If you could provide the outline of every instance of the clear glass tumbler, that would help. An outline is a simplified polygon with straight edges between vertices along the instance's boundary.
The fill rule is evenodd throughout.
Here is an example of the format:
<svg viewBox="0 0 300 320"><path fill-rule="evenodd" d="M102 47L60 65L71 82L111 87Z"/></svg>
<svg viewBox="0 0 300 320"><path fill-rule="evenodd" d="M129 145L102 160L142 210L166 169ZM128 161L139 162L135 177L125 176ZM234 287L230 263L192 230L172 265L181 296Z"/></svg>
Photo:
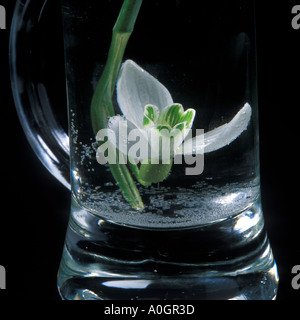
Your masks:
<svg viewBox="0 0 300 320"><path fill-rule="evenodd" d="M253 0L222 0L201 2L176 0L153 1L131 0L88 0L82 1L62 0L63 29L69 124L69 145L72 204L69 224L58 275L58 287L62 298L70 300L137 299L272 299L276 298L278 279L276 266L264 226L260 195L258 113L256 78L255 16ZM15 97L19 91L15 83ZM49 131L54 131L50 122Z"/></svg>

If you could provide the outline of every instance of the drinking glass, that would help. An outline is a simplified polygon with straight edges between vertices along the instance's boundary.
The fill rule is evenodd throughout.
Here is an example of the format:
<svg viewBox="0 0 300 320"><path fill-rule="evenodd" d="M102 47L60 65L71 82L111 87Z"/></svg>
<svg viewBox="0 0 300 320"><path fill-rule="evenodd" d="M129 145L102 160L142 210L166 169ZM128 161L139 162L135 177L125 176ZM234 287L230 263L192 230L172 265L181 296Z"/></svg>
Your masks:
<svg viewBox="0 0 300 320"><path fill-rule="evenodd" d="M58 275L58 289L63 300L81 300L157 299L166 300L191 299L276 299L278 280L277 270L264 225L260 193L258 111L256 76L255 9L253 0L184 1L180 0L149 1L135 0L87 0L83 1L61 0L68 113L68 135L58 121L64 108L57 108L56 91L50 88L44 71L51 58L49 51L49 37L44 41L54 10L54 1L23 0L17 2L12 25L10 50L12 87L19 116L28 139L39 158L52 174L71 191L71 212Z"/></svg>

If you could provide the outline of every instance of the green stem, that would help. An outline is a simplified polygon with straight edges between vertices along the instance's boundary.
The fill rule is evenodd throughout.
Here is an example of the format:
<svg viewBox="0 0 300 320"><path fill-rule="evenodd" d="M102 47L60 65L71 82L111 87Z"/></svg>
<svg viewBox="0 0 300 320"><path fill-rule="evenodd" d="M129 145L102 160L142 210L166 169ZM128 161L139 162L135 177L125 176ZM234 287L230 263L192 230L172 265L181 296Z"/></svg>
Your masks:
<svg viewBox="0 0 300 320"><path fill-rule="evenodd" d="M133 30L142 2L142 0L124 0L118 19L113 29L112 40L108 55L107 61L103 72L95 90L91 105L91 116L93 129L95 134L100 130L107 127L107 117L111 117L115 115L112 100L113 95L120 67L127 44ZM111 172L120 188L124 196L133 208L140 210L142 210L144 206L138 190L126 165L117 163L113 165L109 165ZM120 157L117 153L117 159Z"/></svg>
<svg viewBox="0 0 300 320"><path fill-rule="evenodd" d="M92 117L92 123L95 134L101 129L106 128L107 124L107 116L113 116L114 114L112 99L119 70L128 41L133 31L134 25L142 3L142 0L125 0L116 23L113 29L112 38L107 60L104 70L95 90L94 96L93 96L91 109ZM105 113L106 117L102 117Z"/></svg>

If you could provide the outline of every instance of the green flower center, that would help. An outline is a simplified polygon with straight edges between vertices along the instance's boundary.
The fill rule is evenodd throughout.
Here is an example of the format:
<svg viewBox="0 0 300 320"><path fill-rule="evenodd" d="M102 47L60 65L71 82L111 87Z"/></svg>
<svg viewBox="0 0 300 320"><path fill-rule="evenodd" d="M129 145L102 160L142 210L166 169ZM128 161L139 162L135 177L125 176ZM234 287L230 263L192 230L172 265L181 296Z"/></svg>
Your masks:
<svg viewBox="0 0 300 320"><path fill-rule="evenodd" d="M189 129L192 127L195 116L195 109L189 109L185 111L181 104L176 103L172 105L165 108L161 111L156 106L152 105L146 105L145 107L143 121L143 126L146 128L151 128L155 127L159 131L166 129L173 137L172 133L180 133L185 129Z"/></svg>
<svg viewBox="0 0 300 320"><path fill-rule="evenodd" d="M146 105L144 110L143 123L143 128L156 129L160 135L166 137L171 140L172 139L174 143L181 143L184 138L183 130L187 129L188 130L192 127L196 111L193 109L189 109L185 111L181 104L174 104L167 107L160 111L155 105ZM158 183L166 179L170 173L173 163L173 156L171 151L170 156L169 163L165 163L162 161L153 165L150 158L142 162L139 171L139 180L142 185L150 185L153 183Z"/></svg>

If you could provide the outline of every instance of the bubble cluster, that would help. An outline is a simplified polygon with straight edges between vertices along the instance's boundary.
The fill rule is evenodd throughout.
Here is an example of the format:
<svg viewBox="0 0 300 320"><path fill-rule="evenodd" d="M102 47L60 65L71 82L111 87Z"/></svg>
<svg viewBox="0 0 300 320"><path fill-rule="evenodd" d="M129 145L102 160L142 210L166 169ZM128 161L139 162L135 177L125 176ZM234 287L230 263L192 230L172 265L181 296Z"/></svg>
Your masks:
<svg viewBox="0 0 300 320"><path fill-rule="evenodd" d="M83 187L79 196L80 203L85 209L102 218L116 223L129 225L137 227L156 228L165 228L188 227L207 224L224 219L244 211L252 205L257 199L259 195L259 186L251 183L243 184L234 183L221 186L210 185L205 181L195 185L190 188L151 187L147 188L140 187L139 190L145 205L145 209L140 212L132 209L124 199L122 194L113 183L107 183L102 187L92 188L88 186Z"/></svg>

